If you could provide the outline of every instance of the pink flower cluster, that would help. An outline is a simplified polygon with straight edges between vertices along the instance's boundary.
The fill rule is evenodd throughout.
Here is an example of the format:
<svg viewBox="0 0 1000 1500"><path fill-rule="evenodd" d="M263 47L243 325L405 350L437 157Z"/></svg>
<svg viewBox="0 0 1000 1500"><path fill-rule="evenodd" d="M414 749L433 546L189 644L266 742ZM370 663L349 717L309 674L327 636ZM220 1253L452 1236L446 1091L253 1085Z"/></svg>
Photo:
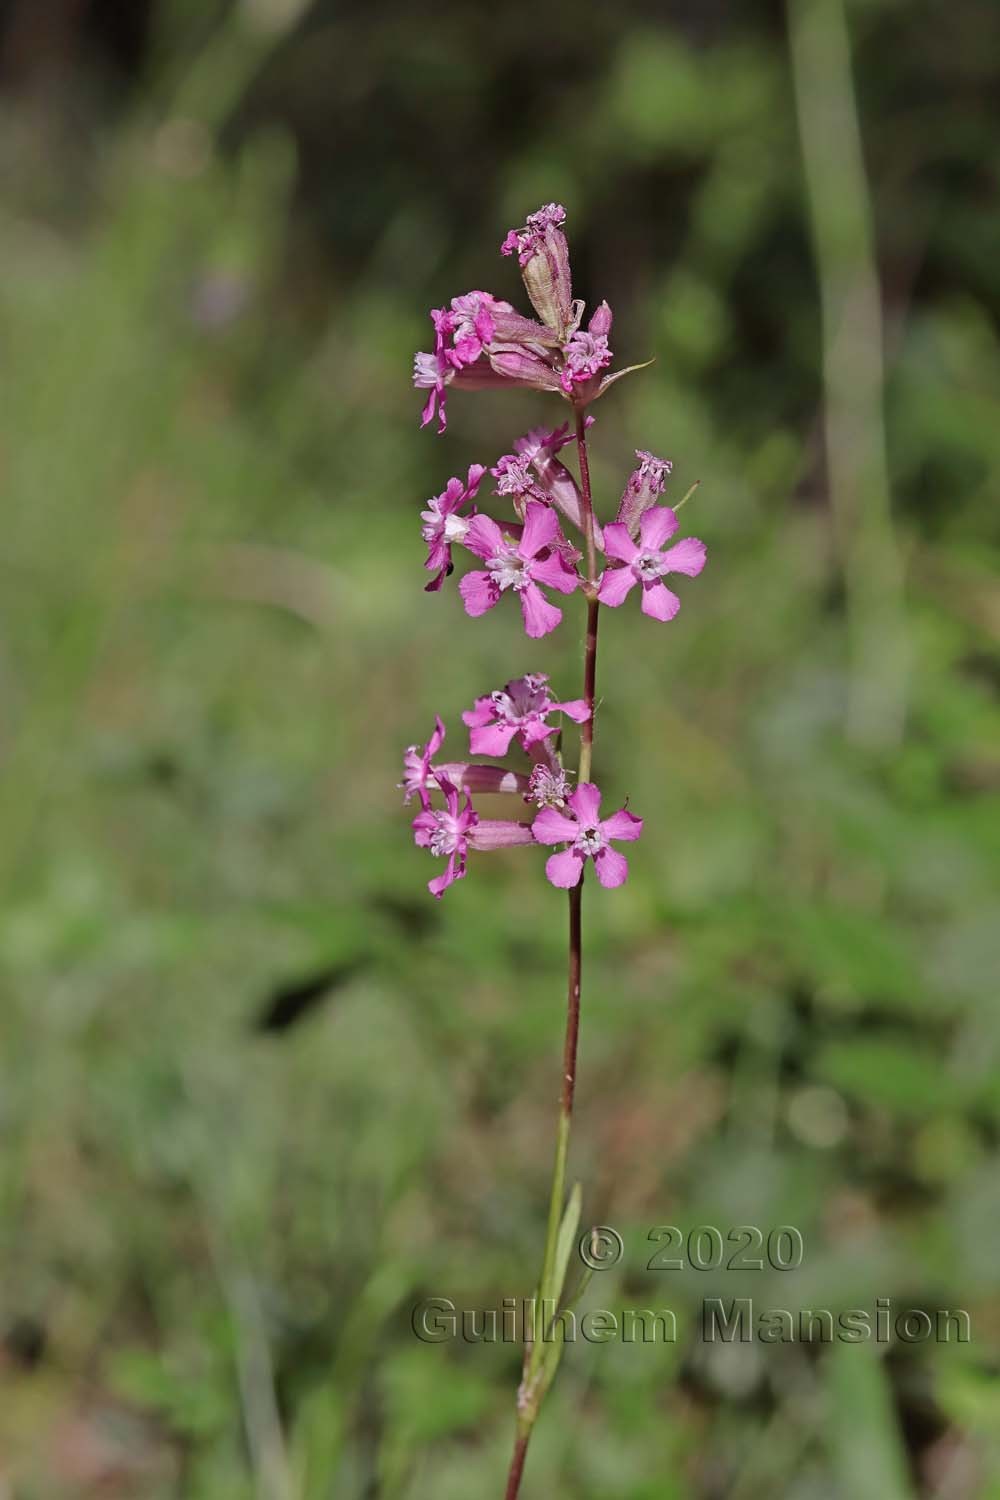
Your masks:
<svg viewBox="0 0 1000 1500"><path fill-rule="evenodd" d="M484 290L465 293L431 313L435 347L415 355L414 384L428 391L421 424L438 419L438 432L446 430L446 401L450 389L531 388L552 392L571 404L575 420L554 428L535 427L492 465L472 464L465 478L452 477L421 513L429 592L437 592L454 569L455 548L475 561L457 585L467 615L476 619L494 608L506 593L517 597L526 634L539 639L558 627L564 614L549 595L583 593L590 607L619 605L638 586L643 614L662 622L675 618L681 601L663 580L670 574L696 576L705 565L705 546L693 537L668 545L679 527L676 512L661 501L672 463L639 449L614 521L602 526L591 511L586 470L579 480L559 455L593 420L584 410L633 366L609 375L612 311L601 301L583 329L584 302L573 298L563 206L549 202L508 233L500 248L505 256L516 255L534 318ZM446 762L439 758L445 730L439 717L427 744L406 750L402 788L422 806L412 825L416 842L447 862L429 887L436 896L465 875L468 853L527 844L561 845L547 860L546 873L554 886L575 887L589 857L601 885L614 887L626 880L627 862L611 843L638 839L643 823L623 808L602 820L600 791L590 780L573 787L560 755L560 730L552 714L581 725L592 719L592 701L552 699L546 676L533 672L480 699L462 716L470 731L470 756L505 757L515 745L527 759L521 769L483 761ZM514 795L535 810L532 817L508 820L482 817L472 798L482 794ZM478 507L487 473L503 513L493 516ZM592 566L582 568L584 552L565 534L564 524L578 532Z"/></svg>
<svg viewBox="0 0 1000 1500"><path fill-rule="evenodd" d="M439 433L447 427L446 399L449 389L528 388L558 392L575 402L593 400L600 396L619 375L600 377L613 358L608 342L613 313L604 301L593 313L584 332L580 330L584 309L583 301L573 300L568 248L562 228L566 210L552 202L530 216L524 229L509 231L501 247L503 255L517 254L524 283L536 317L524 317L508 302L483 291L468 292L452 299L449 306L431 310L435 348L415 354L413 384L429 392L421 417L425 426L437 415Z"/></svg>
<svg viewBox="0 0 1000 1500"><path fill-rule="evenodd" d="M641 835L642 821L623 809L602 821L599 816L600 792L591 782L572 790L553 744L560 725L548 722L555 713L582 724L591 714L584 700L556 701L550 695L547 676L535 672L508 682L505 687L483 696L461 717L470 730L470 755L506 756L515 738L532 764L530 774L492 763L438 760L446 732L439 716L425 746L409 746L404 755L403 800L417 796L422 808L412 822L415 843L447 861L443 872L429 882L429 891L439 898L449 886L466 875L468 851L487 851L533 844L567 844L566 848L548 859L545 870L552 884L566 888L580 882L585 860L592 857L599 882L609 888L622 884L627 876L627 860L611 847L611 841L633 841ZM532 819L483 818L473 804L472 793L516 796L535 811ZM443 805L435 807L432 794L438 793Z"/></svg>
<svg viewBox="0 0 1000 1500"><path fill-rule="evenodd" d="M422 535L428 549L425 567L435 575L425 588L436 592L453 569L453 546L460 546L480 561L480 567L466 573L458 585L467 615L476 618L490 611L508 591L518 597L526 635L539 639L557 628L563 613L543 592L545 588L566 595L588 586L577 567L582 553L565 537L560 516L584 532L583 502L577 481L556 455L565 440L562 430L536 429L514 442L515 453L503 456L490 471L496 482L494 494L511 500L514 515L497 520L476 509L474 502L487 469L472 464L465 481L453 476L442 493L431 498L422 512ZM680 522L672 508L655 504L656 489L647 476L653 464L661 474L669 472L670 462L639 453L640 465L629 479L616 522L594 528L594 542L609 564L593 584L600 602L617 608L634 586L642 584L641 608L644 614L664 622L675 617L681 600L661 581L669 572L695 577L703 568L707 554L703 542L691 537L667 547Z"/></svg>

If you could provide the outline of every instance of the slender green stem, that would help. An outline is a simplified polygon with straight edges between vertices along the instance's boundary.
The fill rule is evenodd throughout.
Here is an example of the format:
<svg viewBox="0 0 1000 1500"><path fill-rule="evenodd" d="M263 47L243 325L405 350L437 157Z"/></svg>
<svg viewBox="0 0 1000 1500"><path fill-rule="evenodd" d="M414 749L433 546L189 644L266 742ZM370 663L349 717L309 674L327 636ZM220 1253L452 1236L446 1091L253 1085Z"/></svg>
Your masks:
<svg viewBox="0 0 1000 1500"><path fill-rule="evenodd" d="M568 892L569 914L567 1007L560 1106L544 1256L538 1292L539 1302L547 1296L554 1273L558 1236L564 1210L566 1173L575 1090L579 1030L582 963L582 880ZM587 618L584 660L584 698L591 712L581 728L578 782L589 780L592 762L599 604L596 598L596 554L593 511L584 412L576 410L576 437L579 460L587 567ZM518 1500L528 1444L544 1391L538 1387L545 1347L544 1330L526 1352L524 1373L519 1392L517 1433L507 1481L505 1500Z"/></svg>
<svg viewBox="0 0 1000 1500"><path fill-rule="evenodd" d="M843 0L787 0L791 68L801 144L807 202L820 295L826 468L834 532L845 583L849 661L846 731L851 742L877 751L897 746L905 723L909 656L906 634L903 564L893 522L884 419L884 365L882 311L873 215L853 74L847 8Z"/></svg>

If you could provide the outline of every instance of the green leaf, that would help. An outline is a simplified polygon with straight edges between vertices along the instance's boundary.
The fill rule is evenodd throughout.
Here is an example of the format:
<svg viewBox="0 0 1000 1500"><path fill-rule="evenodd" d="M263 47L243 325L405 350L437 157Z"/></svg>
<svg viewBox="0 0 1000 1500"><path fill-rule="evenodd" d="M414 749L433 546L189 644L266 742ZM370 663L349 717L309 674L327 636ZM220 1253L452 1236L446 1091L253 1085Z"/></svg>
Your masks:
<svg viewBox="0 0 1000 1500"><path fill-rule="evenodd" d="M575 1242L581 1214L582 1196L579 1182L574 1185L561 1222L556 1245L556 1250L551 1279L547 1287L543 1287L543 1298L551 1298L557 1305L561 1298L570 1256Z"/></svg>

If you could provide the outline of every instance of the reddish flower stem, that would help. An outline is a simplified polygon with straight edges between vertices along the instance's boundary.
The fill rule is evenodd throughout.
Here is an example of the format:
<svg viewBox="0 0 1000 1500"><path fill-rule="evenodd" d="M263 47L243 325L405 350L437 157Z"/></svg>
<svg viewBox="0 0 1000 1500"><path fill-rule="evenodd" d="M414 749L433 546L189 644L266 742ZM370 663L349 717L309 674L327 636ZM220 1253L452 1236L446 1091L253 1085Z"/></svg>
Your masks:
<svg viewBox="0 0 1000 1500"><path fill-rule="evenodd" d="M522 1476L530 1432L530 1428L518 1435L510 1467L505 1494L505 1500L517 1500Z"/></svg>
<svg viewBox="0 0 1000 1500"><path fill-rule="evenodd" d="M564 1209L566 1168L575 1091L579 1029L582 964L582 878L569 892L568 985L560 1108L546 1242L539 1293L543 1296L554 1266L557 1239ZM590 780L593 746L599 606L596 596L596 550L594 538L594 521L584 411L576 409L576 436L582 492L587 568L588 596L584 664L584 697L591 713L581 726L578 784ZM505 1500L518 1500L528 1445L544 1391L537 1391L537 1381L544 1341L526 1351L524 1376L519 1393L517 1434L507 1480Z"/></svg>

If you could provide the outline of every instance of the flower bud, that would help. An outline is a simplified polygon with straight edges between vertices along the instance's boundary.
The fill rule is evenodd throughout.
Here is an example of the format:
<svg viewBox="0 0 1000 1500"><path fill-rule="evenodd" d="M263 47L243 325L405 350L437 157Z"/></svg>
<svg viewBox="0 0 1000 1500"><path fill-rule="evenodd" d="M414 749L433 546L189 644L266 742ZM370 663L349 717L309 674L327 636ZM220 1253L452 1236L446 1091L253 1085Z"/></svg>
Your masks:
<svg viewBox="0 0 1000 1500"><path fill-rule="evenodd" d="M541 358L525 349L512 346L504 349L489 351L489 360L493 370L516 384L550 390L560 390L560 378L558 373Z"/></svg>
<svg viewBox="0 0 1000 1500"><path fill-rule="evenodd" d="M508 255L517 250L524 284L533 307L544 324L558 333L561 338L566 337L573 319L573 309L568 244L560 226L565 222L565 211L560 204L550 203L528 217L524 230L510 230L501 247L503 253Z"/></svg>
<svg viewBox="0 0 1000 1500"><path fill-rule="evenodd" d="M610 333L613 319L613 315L609 305L605 299L595 310L588 323L588 332L593 335L607 337Z"/></svg>
<svg viewBox="0 0 1000 1500"><path fill-rule="evenodd" d="M635 455L639 462L637 467L628 478L615 521L626 526L633 540L638 535L640 518L645 511L655 504L664 489L667 478L672 470L672 461L658 458L646 451L636 450Z"/></svg>

